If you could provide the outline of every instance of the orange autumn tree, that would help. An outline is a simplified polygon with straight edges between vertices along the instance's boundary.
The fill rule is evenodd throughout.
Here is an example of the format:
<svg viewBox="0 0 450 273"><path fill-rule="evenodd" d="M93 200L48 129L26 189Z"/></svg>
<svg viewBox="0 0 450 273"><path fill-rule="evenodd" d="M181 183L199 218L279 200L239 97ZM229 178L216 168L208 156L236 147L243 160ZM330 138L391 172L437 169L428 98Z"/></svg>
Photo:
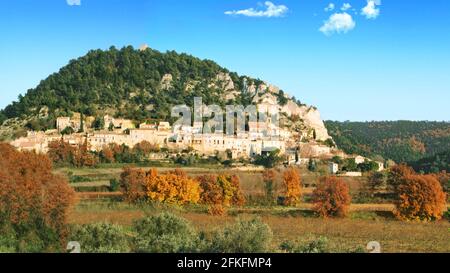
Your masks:
<svg viewBox="0 0 450 273"><path fill-rule="evenodd" d="M222 175L207 175L196 177L200 184L202 190L201 195L201 203L209 206L208 210L210 214L217 215L221 215L225 213L225 209L231 206L241 206L245 204L245 198L241 190L240 185L240 181L238 176L234 175L220 174Z"/></svg>
<svg viewBox="0 0 450 273"><path fill-rule="evenodd" d="M115 161L115 154L113 148L109 145L105 145L100 152L99 155L102 161L102 162L109 163L114 163Z"/></svg>
<svg viewBox="0 0 450 273"><path fill-rule="evenodd" d="M62 139L59 140L50 142L49 141L48 148L49 149L47 154L50 159L56 164L60 163L64 163L71 162L73 155L75 151L75 148L71 146L68 142L66 142Z"/></svg>
<svg viewBox="0 0 450 273"><path fill-rule="evenodd" d="M287 206L295 206L299 204L301 200L302 192L302 187L300 175L297 169L290 167L284 172L283 177L283 181L285 189L285 197L284 204Z"/></svg>
<svg viewBox="0 0 450 273"><path fill-rule="evenodd" d="M394 191L400 186L403 182L404 177L416 174L414 170L410 167L405 164L399 164L401 165L397 165L390 168L388 175L387 183L389 188Z"/></svg>
<svg viewBox="0 0 450 273"><path fill-rule="evenodd" d="M171 204L185 205L186 204L196 204L200 199L200 187L197 181L187 176L186 173L178 169L174 171L159 175L155 169L150 171L147 177L146 185L147 195L150 200Z"/></svg>
<svg viewBox="0 0 450 273"><path fill-rule="evenodd" d="M147 155L153 152L159 152L160 150L159 146L155 144L153 144L147 141L142 141L134 146L133 148L133 152L137 153L135 152L141 153L145 155Z"/></svg>
<svg viewBox="0 0 450 273"><path fill-rule="evenodd" d="M208 212L213 215L222 215L225 213L225 209L223 205L224 203L224 197L223 190L221 186L217 181L217 176L213 175L205 175L196 178L199 182L202 190L201 195L201 203L208 205Z"/></svg>
<svg viewBox="0 0 450 273"><path fill-rule="evenodd" d="M146 172L141 169L126 168L121 175L121 189L127 201L136 203L142 201L154 201L171 204L183 205L192 203L195 204L200 200L200 187L198 182L186 175L186 173L181 170L176 170L161 174L159 174L155 168Z"/></svg>
<svg viewBox="0 0 450 273"><path fill-rule="evenodd" d="M319 216L324 217L344 217L348 215L349 210L351 202L351 198L348 185L340 178L334 177L325 177L320 179L319 183L316 189L314 190L312 199L314 204L313 209Z"/></svg>
<svg viewBox="0 0 450 273"><path fill-rule="evenodd" d="M442 219L443 214L447 209L446 200L446 196L438 179L433 175L407 175L401 178L399 185L396 189L396 202L395 200L396 209L394 213L398 219L408 221L430 221Z"/></svg>
<svg viewBox="0 0 450 273"><path fill-rule="evenodd" d="M87 140L86 139L84 143L79 145L74 151L72 157L72 164L76 167L80 168L81 167L93 167L98 164L98 158L90 152L89 147Z"/></svg>
<svg viewBox="0 0 450 273"><path fill-rule="evenodd" d="M233 196L231 200L231 204L237 206L243 206L245 203L245 198L242 192L240 185L240 180L238 176L236 175L229 175L228 177L231 185L233 188Z"/></svg>
<svg viewBox="0 0 450 273"><path fill-rule="evenodd" d="M56 164L71 164L76 167L92 167L98 164L98 159L95 155L90 152L89 147L87 140L82 144L81 144L76 147L72 146L67 142L64 141L64 139L59 139L61 140L50 142L49 145L48 157Z"/></svg>
<svg viewBox="0 0 450 273"><path fill-rule="evenodd" d="M125 200L131 203L138 203L142 201L146 201L146 184L148 173L141 169L134 169L129 167L125 167L121 173L120 186L121 190L124 194Z"/></svg>
<svg viewBox="0 0 450 273"><path fill-rule="evenodd" d="M4 228L4 225L10 225L15 232L19 240L23 239L25 244L31 238L28 236L36 236L41 239L44 248L50 247L51 237L58 239L62 243L66 237L68 232L67 222L69 210L74 202L74 192L65 179L52 173L52 164L50 159L46 156L37 154L30 152L19 152L9 145L0 143L0 228ZM49 233L55 234L50 237Z"/></svg>

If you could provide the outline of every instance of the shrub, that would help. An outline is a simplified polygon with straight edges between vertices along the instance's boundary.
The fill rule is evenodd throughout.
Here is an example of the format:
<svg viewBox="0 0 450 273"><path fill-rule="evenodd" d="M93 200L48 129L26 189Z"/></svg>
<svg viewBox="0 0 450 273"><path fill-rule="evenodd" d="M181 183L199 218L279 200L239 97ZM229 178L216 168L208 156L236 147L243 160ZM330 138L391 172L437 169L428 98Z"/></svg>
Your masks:
<svg viewBox="0 0 450 273"><path fill-rule="evenodd" d="M403 183L398 186L396 192L396 209L395 213L396 217L402 220L423 221L440 220L447 209L446 200L446 194L444 193L440 184L434 175L409 175L402 178Z"/></svg>
<svg viewBox="0 0 450 273"><path fill-rule="evenodd" d="M74 183L91 182L92 180L90 178L82 176L74 175L69 173L69 182L74 184Z"/></svg>
<svg viewBox="0 0 450 273"><path fill-rule="evenodd" d="M219 230L214 232L208 245L208 252L217 253L263 253L269 251L270 245L272 241L273 234L269 226L261 221L258 217L250 220L245 220L239 219L235 224L227 226L223 230Z"/></svg>
<svg viewBox="0 0 450 273"><path fill-rule="evenodd" d="M80 243L82 253L125 253L130 251L129 240L129 236L121 226L107 223L97 223L95 224L83 225L74 227L74 228L70 237L71 241L76 241Z"/></svg>
<svg viewBox="0 0 450 273"><path fill-rule="evenodd" d="M149 217L136 221L133 226L136 233L134 243L135 252L158 253L186 253L198 251L198 235L190 223L184 219L168 213L164 213L159 215Z"/></svg>
<svg viewBox="0 0 450 273"><path fill-rule="evenodd" d="M29 152L19 152L9 145L0 143L0 228L9 227L17 240L16 250L25 249L20 246L32 240L40 241L39 248L29 250L33 252L50 251L58 251L65 239L68 231L67 224L68 212L74 201L74 192L65 179L52 173L52 164L48 157Z"/></svg>
<svg viewBox="0 0 450 273"><path fill-rule="evenodd" d="M300 176L298 170L295 169L291 167L287 169L284 173L284 177L285 195L284 204L287 206L295 206L299 204L302 195L301 188L302 187L301 182Z"/></svg>
<svg viewBox="0 0 450 273"><path fill-rule="evenodd" d="M283 242L280 246L280 249L285 252L290 253L324 253L328 252L327 247L328 243L328 239L324 237L321 237L318 239L310 242L306 244L299 243L287 241Z"/></svg>
<svg viewBox="0 0 450 273"><path fill-rule="evenodd" d="M117 179L113 178L115 179L111 179L110 182L109 191L111 192L115 192L119 190L120 188L120 183Z"/></svg>
<svg viewBox="0 0 450 273"><path fill-rule="evenodd" d="M323 177L316 188L313 193L313 200L314 206L313 210L322 217L343 217L347 216L351 202L351 198L349 192L349 188L347 184L341 179L336 177Z"/></svg>
<svg viewBox="0 0 450 273"><path fill-rule="evenodd" d="M444 217L448 220L450 221L450 209L449 209L444 213Z"/></svg>
<svg viewBox="0 0 450 273"><path fill-rule="evenodd" d="M17 247L18 243L17 242L15 231L4 226L0 230L0 253L13 253L17 251Z"/></svg>

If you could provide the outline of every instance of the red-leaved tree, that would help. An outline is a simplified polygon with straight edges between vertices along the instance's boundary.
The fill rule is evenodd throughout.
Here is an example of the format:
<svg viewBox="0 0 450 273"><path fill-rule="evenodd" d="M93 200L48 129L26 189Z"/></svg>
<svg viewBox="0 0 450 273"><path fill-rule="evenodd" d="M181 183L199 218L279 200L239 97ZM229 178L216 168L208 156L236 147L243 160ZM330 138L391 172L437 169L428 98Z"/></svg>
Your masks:
<svg viewBox="0 0 450 273"><path fill-rule="evenodd" d="M67 221L69 210L74 202L74 192L65 179L52 173L52 165L51 161L47 156L38 154L31 152L19 152L9 145L0 143L0 225L10 225L16 232L18 236L28 236L27 234L35 234L43 240L44 245L49 243L48 232L54 233L62 243L66 237L68 231L67 226Z"/></svg>
<svg viewBox="0 0 450 273"><path fill-rule="evenodd" d="M340 178L334 177L325 177L320 179L317 187L313 193L313 200L314 206L313 208L316 213L322 217L344 217L348 215L349 209L351 202L351 197L349 193L349 188L347 184Z"/></svg>

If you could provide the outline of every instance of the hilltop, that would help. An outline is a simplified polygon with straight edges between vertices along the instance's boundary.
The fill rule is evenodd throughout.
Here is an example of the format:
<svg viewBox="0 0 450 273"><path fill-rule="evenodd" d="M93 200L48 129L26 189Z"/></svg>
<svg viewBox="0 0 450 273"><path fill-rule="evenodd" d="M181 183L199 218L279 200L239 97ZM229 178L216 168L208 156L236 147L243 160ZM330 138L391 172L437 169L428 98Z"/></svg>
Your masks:
<svg viewBox="0 0 450 273"><path fill-rule="evenodd" d="M119 49L112 47L108 50L93 50L84 56L70 62L58 72L51 75L40 83L36 88L28 90L25 95L20 95L18 101L12 103L0 112L0 136L4 139L12 139L24 135L26 130L43 131L55 128L56 118L62 116L71 116L75 113L82 113L87 116L102 116L106 114L133 120L136 124L150 120L173 121L170 116L171 108L176 105L185 104L192 107L195 97L202 97L204 104L216 104L223 107L226 105L277 104L282 114L284 126L301 133L303 139L326 141L329 137L319 112L315 107L305 105L294 97L290 96L282 90L261 80L231 72L210 60L202 60L186 54L180 54L173 51L162 53L147 47L137 50L130 46Z"/></svg>

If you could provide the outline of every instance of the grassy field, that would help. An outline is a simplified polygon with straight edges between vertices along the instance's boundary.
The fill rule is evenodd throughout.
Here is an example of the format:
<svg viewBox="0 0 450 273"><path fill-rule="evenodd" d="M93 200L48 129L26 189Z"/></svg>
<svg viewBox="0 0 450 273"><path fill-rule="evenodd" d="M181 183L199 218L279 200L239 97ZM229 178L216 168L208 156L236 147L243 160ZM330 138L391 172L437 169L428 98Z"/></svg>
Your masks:
<svg viewBox="0 0 450 273"><path fill-rule="evenodd" d="M248 218L258 216L271 227L274 234L273 248L285 241L309 242L322 236L328 238L330 251L335 252L343 252L365 247L369 241L377 241L381 243L383 252L450 252L450 222L445 220L435 223L406 223L395 220L389 212L377 212L360 210L352 212L348 219L322 219L314 217L311 213L306 210L281 208L277 207L270 210L242 209L230 211L227 216L210 216L199 208L177 208L152 206L140 207L118 202L84 202L80 203L70 216L70 223L75 224L82 224L100 222L108 222L128 226L135 220L148 215L153 215L165 211L170 211L191 221L198 230L209 231L222 227L224 224L231 223L238 217Z"/></svg>
<svg viewBox="0 0 450 273"><path fill-rule="evenodd" d="M210 231L232 222L238 217L260 217L272 228L274 235L273 245L274 249L284 241L308 242L322 236L328 238L330 251L337 252L343 252L365 247L369 241L377 241L381 243L383 252L450 252L450 222L446 220L428 224L399 222L392 215L393 206L389 204L353 204L351 208L351 216L346 219L323 219L317 218L310 212L311 204L305 203L297 208L275 207L267 207L252 203L243 208L235 208L230 210L226 216L211 216L206 213L206 209L200 206L181 208L158 205L135 206L116 200L121 195L117 193L100 192L102 193L78 193L80 200L77 206L70 214L70 224L82 224L100 222L109 222L126 226L130 226L135 219L165 211L171 211L191 221L199 230ZM111 178L119 178L122 168L115 166L95 169L75 169L63 168L55 171L60 174L66 176L70 175L82 177L90 181L71 184L78 187L108 185ZM201 167L203 168L182 168L191 176L228 171L240 176L243 191L246 196L259 196L263 194L262 172L251 172ZM302 179L304 183L314 184L320 174L310 173L302 169ZM346 179L353 193L357 192L363 178L350 178ZM311 194L313 187L303 189L306 196ZM162 173L173 168L156 168ZM278 189L281 192L281 181L277 181Z"/></svg>

